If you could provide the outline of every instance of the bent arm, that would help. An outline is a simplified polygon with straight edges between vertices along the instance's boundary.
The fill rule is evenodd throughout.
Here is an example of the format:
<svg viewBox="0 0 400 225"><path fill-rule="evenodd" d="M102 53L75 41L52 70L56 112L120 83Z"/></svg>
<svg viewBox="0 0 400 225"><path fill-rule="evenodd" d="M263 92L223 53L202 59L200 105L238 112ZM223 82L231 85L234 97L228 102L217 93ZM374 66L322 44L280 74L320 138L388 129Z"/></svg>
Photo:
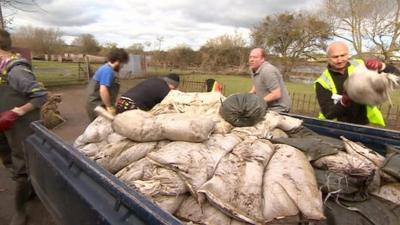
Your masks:
<svg viewBox="0 0 400 225"><path fill-rule="evenodd" d="M316 85L316 94L317 98L320 108L321 111L324 115L326 119L334 119L345 114L345 107L341 105L340 100L339 102L335 104L331 98L332 94L329 90L324 89L318 82Z"/></svg>
<svg viewBox="0 0 400 225"><path fill-rule="evenodd" d="M280 98L281 98L282 94L281 96L281 90L279 86L278 88L277 88L273 90L263 98L267 103L277 100Z"/></svg>

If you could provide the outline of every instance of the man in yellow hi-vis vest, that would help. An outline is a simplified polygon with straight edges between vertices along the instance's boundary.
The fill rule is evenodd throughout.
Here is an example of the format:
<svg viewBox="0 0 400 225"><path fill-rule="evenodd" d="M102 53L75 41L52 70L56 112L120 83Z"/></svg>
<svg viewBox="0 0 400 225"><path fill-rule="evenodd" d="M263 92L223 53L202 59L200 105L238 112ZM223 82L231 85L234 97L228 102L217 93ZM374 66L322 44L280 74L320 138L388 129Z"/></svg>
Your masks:
<svg viewBox="0 0 400 225"><path fill-rule="evenodd" d="M347 77L351 75L357 65L364 64L369 69L387 73L400 74L400 71L392 65L386 64L379 60L370 58L365 60L357 59L349 59L349 53L347 45L343 42L336 41L330 44L327 49L327 56L328 64L327 68L315 82L315 90L320 109L319 119L324 119L337 120L339 121L365 125L370 124L385 126L385 123L382 114L377 107L373 106L362 105L351 101L344 91L343 84Z"/></svg>

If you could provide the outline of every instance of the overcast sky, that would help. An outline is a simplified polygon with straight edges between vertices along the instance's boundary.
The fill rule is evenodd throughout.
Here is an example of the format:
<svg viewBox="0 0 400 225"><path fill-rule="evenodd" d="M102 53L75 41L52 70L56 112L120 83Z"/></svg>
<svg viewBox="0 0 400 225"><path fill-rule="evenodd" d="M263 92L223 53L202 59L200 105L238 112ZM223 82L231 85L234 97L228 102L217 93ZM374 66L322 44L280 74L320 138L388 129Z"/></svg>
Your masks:
<svg viewBox="0 0 400 225"><path fill-rule="evenodd" d="M280 12L291 10L314 9L318 7L322 0L198 0L119 0L36 0L43 10L37 8L32 12L24 12L18 11L14 16L12 27L15 29L19 26L31 25L36 27L51 28L57 28L61 30L67 43L80 34L87 33L93 34L100 43L115 42L120 47L127 47L134 43L151 43L150 49L159 48L157 39L162 38L161 49L167 49L180 44L186 44L196 49L205 44L207 40L224 34L232 34L239 32L248 40L250 28L261 21L265 16ZM5 10L5 15L10 15L10 11Z"/></svg>

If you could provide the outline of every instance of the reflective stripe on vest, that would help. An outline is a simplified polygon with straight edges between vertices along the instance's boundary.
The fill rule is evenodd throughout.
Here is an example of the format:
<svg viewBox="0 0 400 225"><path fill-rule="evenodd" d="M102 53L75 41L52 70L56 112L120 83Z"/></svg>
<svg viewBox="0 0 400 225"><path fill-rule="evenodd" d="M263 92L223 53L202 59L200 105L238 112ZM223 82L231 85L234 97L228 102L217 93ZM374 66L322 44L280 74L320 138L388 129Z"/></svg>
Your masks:
<svg viewBox="0 0 400 225"><path fill-rule="evenodd" d="M214 92L222 92L222 85L219 83L215 81L214 83L211 91Z"/></svg>
<svg viewBox="0 0 400 225"><path fill-rule="evenodd" d="M337 94L337 90L332 78L332 77L328 69L326 69L322 74L314 83L314 88L316 83L318 83L325 89L329 90L333 94ZM366 106L367 112L367 116L369 123L382 126L385 126L384 118L383 118L382 114L379 109L375 106ZM349 77L352 74L356 66L364 63L363 61L359 59L354 59L356 60L350 60L350 66L347 68ZM319 112L319 119L326 119L322 112ZM335 119L332 120L336 120L336 117Z"/></svg>

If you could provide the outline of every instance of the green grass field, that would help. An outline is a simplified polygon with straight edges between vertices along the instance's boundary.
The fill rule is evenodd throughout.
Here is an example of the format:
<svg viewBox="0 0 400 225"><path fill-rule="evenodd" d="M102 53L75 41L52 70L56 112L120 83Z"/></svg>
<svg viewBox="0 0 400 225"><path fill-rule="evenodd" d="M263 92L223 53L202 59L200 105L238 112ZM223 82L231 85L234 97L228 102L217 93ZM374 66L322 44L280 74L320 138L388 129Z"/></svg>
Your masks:
<svg viewBox="0 0 400 225"><path fill-rule="evenodd" d="M85 65L83 64L79 66L78 63L63 63L47 61L41 61L33 60L33 68L38 80L46 86L54 86L76 84L83 84L88 80L84 71ZM223 84L225 89L224 91L225 95L242 92L246 92L250 90L252 84L250 76L234 75L199 74L187 71L177 70L171 70L149 67L147 72L153 76L156 75L164 75L171 72L182 74L182 80L199 81L203 81L209 78L212 78ZM314 88L312 84L307 84L288 82L286 84L289 92L298 95L305 95L314 94ZM120 83L122 84L121 91L126 90L134 85L142 79L136 79L134 80L123 80L125 81ZM400 104L400 90L392 92L392 100L393 104ZM92 64L92 69L96 69L100 64Z"/></svg>

